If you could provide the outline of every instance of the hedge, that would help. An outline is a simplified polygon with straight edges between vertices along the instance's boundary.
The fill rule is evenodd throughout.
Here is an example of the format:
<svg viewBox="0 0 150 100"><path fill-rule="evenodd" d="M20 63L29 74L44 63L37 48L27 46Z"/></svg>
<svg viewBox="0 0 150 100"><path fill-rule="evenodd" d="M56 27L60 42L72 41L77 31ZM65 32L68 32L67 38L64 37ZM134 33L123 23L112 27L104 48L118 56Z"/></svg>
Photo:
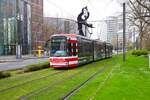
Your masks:
<svg viewBox="0 0 150 100"><path fill-rule="evenodd" d="M23 69L24 72L28 72L35 71L42 69L49 68L49 62L45 62L43 63L33 64L29 65Z"/></svg>
<svg viewBox="0 0 150 100"><path fill-rule="evenodd" d="M8 72L4 71L0 71L0 79L10 77L12 75Z"/></svg>
<svg viewBox="0 0 150 100"><path fill-rule="evenodd" d="M143 55L147 55L148 53L148 51L144 50L134 50L133 52L132 50L132 55L140 56Z"/></svg>

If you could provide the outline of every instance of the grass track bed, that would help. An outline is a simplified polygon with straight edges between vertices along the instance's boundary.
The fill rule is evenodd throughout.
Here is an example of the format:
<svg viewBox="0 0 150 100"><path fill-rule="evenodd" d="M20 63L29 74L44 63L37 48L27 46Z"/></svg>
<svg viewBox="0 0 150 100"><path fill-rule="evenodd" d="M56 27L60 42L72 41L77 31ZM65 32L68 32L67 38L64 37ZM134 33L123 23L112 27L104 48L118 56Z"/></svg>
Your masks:
<svg viewBox="0 0 150 100"><path fill-rule="evenodd" d="M78 72L87 70L88 74L90 71L91 73L97 70L96 68L99 68L103 66L96 66L101 63L100 62L96 62L96 63L89 64L78 68L77 69L67 70L65 73L53 76L54 77L48 77L44 79L40 79L42 80L36 82L36 81L31 82L28 84L23 85L7 91L3 92L0 93L0 98L4 98L2 99L6 100L10 99L11 96L11 100L14 100L26 95L30 93L31 92L39 90L40 88L44 88L48 86L50 86L55 83L55 82L65 78L65 77L69 77L67 76L72 75ZM20 75L15 77L17 78L14 77L6 79L4 79L0 80L1 81L0 84L3 84L6 89L6 87L8 88L15 85L20 84L20 82L25 82L33 79L34 78L38 78L38 75L46 75L52 72L54 72L50 69L42 71L41 71L25 74L24 75L26 76ZM65 83L67 84L66 82L72 82L68 80L68 81L65 82L63 83L65 87L66 86ZM63 85L57 85L54 87L59 87L63 86ZM14 82L16 83L11 83L11 86L9 82L9 81L10 79L10 82ZM69 88L67 89L68 91L66 92L65 93L69 92ZM21 77L24 77L22 78L21 79L20 81L19 78ZM28 76L30 77L32 78L28 78ZM8 84L4 83L7 82ZM64 93L62 96L65 95ZM48 90L47 94L49 92ZM53 70L56 71L58 70ZM59 97L61 97L60 95ZM34 76L31 76L32 75Z"/></svg>
<svg viewBox="0 0 150 100"><path fill-rule="evenodd" d="M103 66L100 67L96 67L97 66L98 66L99 63L98 62L94 63L96 64L95 69L93 66L93 64L89 64L89 66L84 67L84 73L76 75L76 76L71 78L68 80L66 80L62 83L53 85L53 88L51 89L49 89L42 91L39 93L33 96L32 96L29 98L27 99L37 99L42 100L47 98L48 99L54 98L52 99L55 100L62 99L67 93L75 88L84 81L90 76L94 73L98 71L98 70L103 68ZM85 68L90 68L90 70L88 69ZM101 64L103 64L102 62Z"/></svg>
<svg viewBox="0 0 150 100"><path fill-rule="evenodd" d="M45 69L47 70L43 70L39 72L39 71L31 73L27 73L18 75L14 77L12 77L2 80L0 80L0 84L1 88L0 86L0 92L5 89L18 85L18 84L22 84L32 80L40 79L39 78L49 74L51 73L58 72L50 69Z"/></svg>
<svg viewBox="0 0 150 100"><path fill-rule="evenodd" d="M44 99L49 98L55 98L56 100L58 99L62 99L63 95L64 97L66 93L67 94L70 90L74 89L77 85L81 84L82 81L86 81L84 80L86 79L92 74L94 74L92 73L96 71L91 70L93 71L88 72L90 71L84 71L86 72L79 74L81 73L76 74L76 76L71 78L68 80L63 81L62 83L53 85L53 89L48 89L45 91L40 92L39 94L32 97L31 98L31 99L40 98L38 99L42 98L40 99L46 98ZM52 93L56 92L55 93L55 94ZM48 95L51 94L53 95Z"/></svg>
<svg viewBox="0 0 150 100"><path fill-rule="evenodd" d="M31 83L36 81L37 82L48 77L51 77L57 74L63 73L65 71L58 71L60 72L55 72L54 74L54 72L50 74L40 77L39 77L35 79L30 80L25 82L23 82L14 86L1 90L0 89L0 93L8 91L19 87L20 86L26 85L27 84L31 84Z"/></svg>
<svg viewBox="0 0 150 100"><path fill-rule="evenodd" d="M150 69L148 69L148 60L146 57L142 57L130 56L128 53L127 58L127 60L124 64L122 61L121 56L120 56L117 61L119 63L113 66L115 67L111 70L106 71L101 77L98 77L83 88L70 99L73 100L149 100L150 96L150 92L147 91L150 91ZM104 83L104 81L110 74L110 76ZM87 90L88 88L88 92Z"/></svg>
<svg viewBox="0 0 150 100"><path fill-rule="evenodd" d="M61 76L66 76L66 77L72 73L61 73L63 74L56 75L52 77L47 77L38 81L33 81L27 84L23 85L20 86L9 90L0 94L3 95L1 97L9 99L11 97L13 99L17 99L21 96L31 92L34 91L38 90L39 89L47 86L54 83L56 81L61 79L63 77ZM17 95L14 95L15 94Z"/></svg>
<svg viewBox="0 0 150 100"><path fill-rule="evenodd" d="M148 69L148 60L146 57L142 56L138 57L127 54L127 60L124 64L122 61L122 56L119 55L118 57L114 56L113 58L100 61L85 65L81 67L74 69L67 70L63 73L41 79L37 81L33 81L27 84L19 86L18 87L4 92L0 92L0 99L3 100L14 100L22 98L20 97L25 97L25 99L30 100L56 100L61 99L76 87L89 78L92 74L96 72L100 69L106 66L110 66L102 73L97 75L90 81L72 96L69 100L103 100L149 100L150 96L150 69ZM15 75L13 77L0 80L0 86L1 84L0 90L8 88L19 84L24 82L34 80L32 79L37 79L41 77L49 75L49 74L61 71L65 71L64 70L60 70L46 69L47 70L43 70L35 72L25 74Z"/></svg>

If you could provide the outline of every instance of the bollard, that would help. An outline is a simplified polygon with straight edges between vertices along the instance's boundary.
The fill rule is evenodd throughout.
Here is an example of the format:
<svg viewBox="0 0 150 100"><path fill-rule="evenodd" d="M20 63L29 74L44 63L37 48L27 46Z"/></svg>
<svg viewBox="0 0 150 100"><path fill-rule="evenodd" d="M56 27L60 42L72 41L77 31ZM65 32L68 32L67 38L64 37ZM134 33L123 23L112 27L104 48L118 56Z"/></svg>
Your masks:
<svg viewBox="0 0 150 100"><path fill-rule="evenodd" d="M38 56L40 59L41 55L41 50L39 48L38 52Z"/></svg>
<svg viewBox="0 0 150 100"><path fill-rule="evenodd" d="M38 56L40 59L41 55L41 46L38 46Z"/></svg>
<svg viewBox="0 0 150 100"><path fill-rule="evenodd" d="M38 63L40 63L41 53L41 46L38 46Z"/></svg>

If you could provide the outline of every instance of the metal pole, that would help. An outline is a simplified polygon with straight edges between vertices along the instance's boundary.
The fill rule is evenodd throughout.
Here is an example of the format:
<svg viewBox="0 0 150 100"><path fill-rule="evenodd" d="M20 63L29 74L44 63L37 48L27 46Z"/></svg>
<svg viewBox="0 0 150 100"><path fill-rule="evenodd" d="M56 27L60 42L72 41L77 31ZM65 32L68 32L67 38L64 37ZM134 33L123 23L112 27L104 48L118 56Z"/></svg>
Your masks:
<svg viewBox="0 0 150 100"><path fill-rule="evenodd" d="M126 47L125 49L126 40L125 42L126 36L125 37L126 30L125 32L126 28L126 22L125 19L126 13L125 9L126 11L125 4L124 2L123 4L123 60L125 63L126 57Z"/></svg>
<svg viewBox="0 0 150 100"><path fill-rule="evenodd" d="M19 42L19 35L18 37L19 33L18 35L19 31L19 6L18 8L19 4L19 2L20 1L16 0L16 13L17 27L16 31L17 30L16 32L18 33L16 33L17 35L16 39L17 37L16 42L16 59L19 59L19 51L18 53L19 49L18 47L20 46L18 46Z"/></svg>
<svg viewBox="0 0 150 100"><path fill-rule="evenodd" d="M150 69L150 54L148 54L148 55L149 67Z"/></svg>
<svg viewBox="0 0 150 100"><path fill-rule="evenodd" d="M118 33L117 35L117 56L118 54Z"/></svg>
<svg viewBox="0 0 150 100"><path fill-rule="evenodd" d="M135 29L134 27L133 34L133 40L134 46L134 50L136 50L136 44L135 33Z"/></svg>

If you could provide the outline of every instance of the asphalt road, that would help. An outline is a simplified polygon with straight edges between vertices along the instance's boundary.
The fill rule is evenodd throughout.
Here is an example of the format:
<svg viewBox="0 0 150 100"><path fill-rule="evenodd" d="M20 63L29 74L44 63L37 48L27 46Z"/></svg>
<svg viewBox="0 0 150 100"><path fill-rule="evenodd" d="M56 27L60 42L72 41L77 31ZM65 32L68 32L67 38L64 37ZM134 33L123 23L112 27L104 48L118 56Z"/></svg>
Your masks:
<svg viewBox="0 0 150 100"><path fill-rule="evenodd" d="M0 69L1 71L6 70L11 70L16 69L23 68L30 64L36 64L41 63L49 60L47 59L49 58L44 58L36 59L38 58L34 59L36 58L32 59L20 60L13 62L8 62L0 63Z"/></svg>

